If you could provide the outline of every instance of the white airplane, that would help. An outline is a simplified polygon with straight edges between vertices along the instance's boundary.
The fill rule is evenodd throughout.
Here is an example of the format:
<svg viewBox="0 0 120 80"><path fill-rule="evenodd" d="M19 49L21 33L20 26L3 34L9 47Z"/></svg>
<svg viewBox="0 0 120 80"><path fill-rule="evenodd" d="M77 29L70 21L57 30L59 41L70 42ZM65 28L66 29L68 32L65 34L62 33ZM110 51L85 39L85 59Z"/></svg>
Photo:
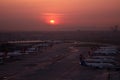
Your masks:
<svg viewBox="0 0 120 80"><path fill-rule="evenodd" d="M100 47L98 50L94 51L93 55L90 57L92 58L86 59L85 58L85 62L87 66L89 66L101 68L115 68L117 65L117 60L116 62L115 57L111 56L112 55L119 53L118 52L117 48L113 46L112 47L110 46L106 47Z"/></svg>
<svg viewBox="0 0 120 80"><path fill-rule="evenodd" d="M19 51L16 51L12 52L8 52L6 56L5 57L7 59L11 58L16 59L20 59L22 54L22 53L19 52ZM3 60L4 59L4 53L2 51L0 54L0 59Z"/></svg>
<svg viewBox="0 0 120 80"><path fill-rule="evenodd" d="M105 55L113 54L117 54L118 52L117 48L113 46L114 47L110 46L108 47L101 47L97 50L93 52L96 54L107 54Z"/></svg>
<svg viewBox="0 0 120 80"><path fill-rule="evenodd" d="M42 44L37 44L31 47L37 48L35 47L47 47L51 44L47 43L40 43Z"/></svg>
<svg viewBox="0 0 120 80"><path fill-rule="evenodd" d="M102 59L98 58L100 59L85 59L85 62L94 63L94 62L97 63L115 63L115 60L111 59L104 59L106 58Z"/></svg>
<svg viewBox="0 0 120 80"><path fill-rule="evenodd" d="M15 51L13 52L8 52L7 55L10 56L19 56L23 54L19 52L21 51Z"/></svg>
<svg viewBox="0 0 120 80"><path fill-rule="evenodd" d="M90 58L95 59L111 59L115 60L115 57L111 56L93 56Z"/></svg>
<svg viewBox="0 0 120 80"><path fill-rule="evenodd" d="M8 51L7 56L18 56L23 54L19 52L21 51L15 51L13 52L9 52ZM3 56L5 54L2 52L1 51L0 56Z"/></svg>
<svg viewBox="0 0 120 80"><path fill-rule="evenodd" d="M119 47L115 46L107 46L105 47L100 47L100 49L113 49L115 50Z"/></svg>
<svg viewBox="0 0 120 80"><path fill-rule="evenodd" d="M113 64L109 63L88 63L86 62L87 67L88 66L100 68L112 68L117 67Z"/></svg>
<svg viewBox="0 0 120 80"><path fill-rule="evenodd" d="M95 50L93 54L103 54L108 55L113 54L117 54L117 52L113 50L97 50L96 52Z"/></svg>
<svg viewBox="0 0 120 80"><path fill-rule="evenodd" d="M29 49L24 52L26 53L32 53L36 52L36 48L27 48Z"/></svg>

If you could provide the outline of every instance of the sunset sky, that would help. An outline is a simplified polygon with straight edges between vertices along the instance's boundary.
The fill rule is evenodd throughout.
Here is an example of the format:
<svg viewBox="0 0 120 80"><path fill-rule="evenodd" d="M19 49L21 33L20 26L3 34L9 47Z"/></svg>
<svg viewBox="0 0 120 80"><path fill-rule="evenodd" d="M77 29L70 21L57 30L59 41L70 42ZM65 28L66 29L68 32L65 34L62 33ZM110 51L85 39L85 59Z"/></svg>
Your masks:
<svg viewBox="0 0 120 80"><path fill-rule="evenodd" d="M120 0L0 0L0 31L47 31L66 30L106 30L115 25L120 25ZM51 21L52 20L54 21Z"/></svg>

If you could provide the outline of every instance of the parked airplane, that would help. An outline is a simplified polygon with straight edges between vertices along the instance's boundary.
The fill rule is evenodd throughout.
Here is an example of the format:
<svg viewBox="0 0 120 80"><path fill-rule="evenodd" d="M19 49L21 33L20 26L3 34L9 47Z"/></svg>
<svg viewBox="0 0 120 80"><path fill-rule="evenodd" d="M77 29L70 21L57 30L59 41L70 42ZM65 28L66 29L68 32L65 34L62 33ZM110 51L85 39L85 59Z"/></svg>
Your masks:
<svg viewBox="0 0 120 80"><path fill-rule="evenodd" d="M88 66L99 68L114 68L116 66L114 64L108 63L86 63L87 67Z"/></svg>
<svg viewBox="0 0 120 80"><path fill-rule="evenodd" d="M108 46L106 47L101 47L95 51L93 52L92 56L87 59L84 59L84 61L87 67L88 66L89 66L101 68L115 68L117 66L117 62L115 58L115 56L111 56L117 54L118 52L117 47L113 46Z"/></svg>
<svg viewBox="0 0 120 80"><path fill-rule="evenodd" d="M104 59L106 58L102 59L98 58L99 59L85 59L85 62L94 63L94 62L97 63L115 63L115 60L111 59Z"/></svg>

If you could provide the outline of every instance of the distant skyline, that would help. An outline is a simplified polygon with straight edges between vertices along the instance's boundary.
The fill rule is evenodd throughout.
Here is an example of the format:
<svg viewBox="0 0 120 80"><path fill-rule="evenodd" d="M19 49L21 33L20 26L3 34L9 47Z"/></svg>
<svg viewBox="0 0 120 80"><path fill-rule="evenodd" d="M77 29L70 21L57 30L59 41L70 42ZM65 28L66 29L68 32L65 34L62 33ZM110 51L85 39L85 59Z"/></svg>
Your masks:
<svg viewBox="0 0 120 80"><path fill-rule="evenodd" d="M110 30L111 27L115 25L116 25L120 26L120 0L0 0L0 31L50 31L75 30ZM52 24L51 25L50 20L54 20L54 24Z"/></svg>

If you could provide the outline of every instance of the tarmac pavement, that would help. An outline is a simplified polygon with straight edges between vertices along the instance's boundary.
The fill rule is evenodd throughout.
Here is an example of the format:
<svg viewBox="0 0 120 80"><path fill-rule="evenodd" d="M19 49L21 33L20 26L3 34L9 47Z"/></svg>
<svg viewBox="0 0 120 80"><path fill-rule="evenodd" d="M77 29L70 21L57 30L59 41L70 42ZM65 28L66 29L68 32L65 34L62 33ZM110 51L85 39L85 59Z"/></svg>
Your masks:
<svg viewBox="0 0 120 80"><path fill-rule="evenodd" d="M44 50L42 53L38 52L34 54L30 54L23 56L23 60L13 62L5 64L6 65L0 65L0 75L1 79L0 80L108 80L108 75L109 75L107 70L102 70L88 67L82 66L79 63L79 54L81 53L86 55L89 50L89 47L81 47L78 49L74 48L72 49L68 48L72 45L70 44L67 43L63 44L57 44L52 47L50 47Z"/></svg>

